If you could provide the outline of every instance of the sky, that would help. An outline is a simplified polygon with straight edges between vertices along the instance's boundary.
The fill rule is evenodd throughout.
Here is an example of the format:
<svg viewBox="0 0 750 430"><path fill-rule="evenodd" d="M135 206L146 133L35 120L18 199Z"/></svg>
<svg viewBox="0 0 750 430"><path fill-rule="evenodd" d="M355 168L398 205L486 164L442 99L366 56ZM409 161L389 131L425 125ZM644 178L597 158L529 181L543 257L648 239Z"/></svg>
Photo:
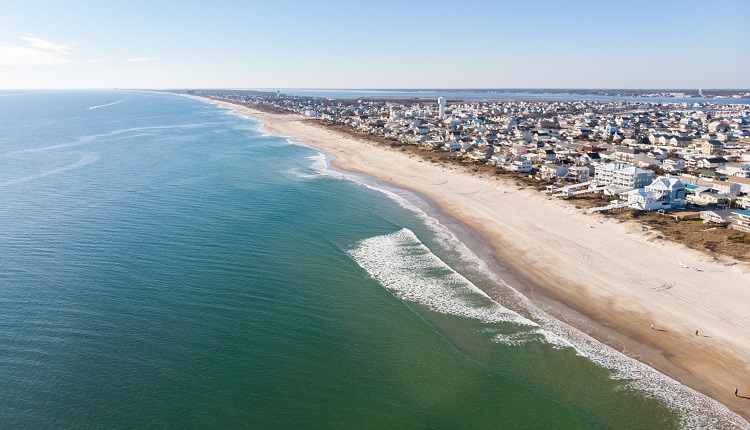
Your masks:
<svg viewBox="0 0 750 430"><path fill-rule="evenodd" d="M306 0L184 1L33 1L0 0L0 89L139 88L631 88L750 88L750 0L514 1Z"/></svg>

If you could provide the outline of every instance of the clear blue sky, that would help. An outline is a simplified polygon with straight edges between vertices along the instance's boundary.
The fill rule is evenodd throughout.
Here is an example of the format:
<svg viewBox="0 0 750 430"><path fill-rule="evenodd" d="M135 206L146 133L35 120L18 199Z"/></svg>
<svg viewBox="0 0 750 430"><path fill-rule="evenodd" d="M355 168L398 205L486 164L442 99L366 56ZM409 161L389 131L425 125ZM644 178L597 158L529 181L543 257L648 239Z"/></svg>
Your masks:
<svg viewBox="0 0 750 430"><path fill-rule="evenodd" d="M75 0L48 2L28 0L0 3L3 17L0 27L0 88L166 88L187 87L220 88L696 88L750 88L750 0L597 1L390 1L290 1L284 0L248 1L79 1Z"/></svg>

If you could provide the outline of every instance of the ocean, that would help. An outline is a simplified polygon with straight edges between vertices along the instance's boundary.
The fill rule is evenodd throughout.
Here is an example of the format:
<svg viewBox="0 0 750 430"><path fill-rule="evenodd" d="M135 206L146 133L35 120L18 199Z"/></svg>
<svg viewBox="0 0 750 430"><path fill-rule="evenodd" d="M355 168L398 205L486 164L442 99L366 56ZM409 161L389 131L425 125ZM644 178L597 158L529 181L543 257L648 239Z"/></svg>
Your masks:
<svg viewBox="0 0 750 430"><path fill-rule="evenodd" d="M480 246L466 246L468 231L420 196L369 178L332 169L327 155L303 143L267 133L259 122L236 116L217 106L175 95L129 91L3 91L0 102L0 428L514 428L599 429L736 428L747 424L721 406L553 319L507 285Z"/></svg>

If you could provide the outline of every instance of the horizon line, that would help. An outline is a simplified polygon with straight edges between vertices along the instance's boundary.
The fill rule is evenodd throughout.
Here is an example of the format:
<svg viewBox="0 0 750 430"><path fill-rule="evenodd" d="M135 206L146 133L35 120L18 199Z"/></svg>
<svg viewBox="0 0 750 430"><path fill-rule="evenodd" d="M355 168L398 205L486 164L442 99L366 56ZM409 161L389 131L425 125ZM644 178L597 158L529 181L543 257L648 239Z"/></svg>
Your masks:
<svg viewBox="0 0 750 430"><path fill-rule="evenodd" d="M668 91L700 90L707 91L750 91L750 87L744 88L710 88L698 87L668 88L664 87L644 88L592 87L427 87L423 88L411 87L392 88L362 87L341 88L329 87L205 87L198 86L194 87L157 87L151 88L133 87L129 88L115 87L85 87L63 88L0 88L0 91L12 90L17 91L52 90L166 90L299 90L322 91L436 91L476 91L499 90L511 90L515 91L524 90L538 91L553 90L596 90L601 91L606 90L631 91L653 91L657 90Z"/></svg>

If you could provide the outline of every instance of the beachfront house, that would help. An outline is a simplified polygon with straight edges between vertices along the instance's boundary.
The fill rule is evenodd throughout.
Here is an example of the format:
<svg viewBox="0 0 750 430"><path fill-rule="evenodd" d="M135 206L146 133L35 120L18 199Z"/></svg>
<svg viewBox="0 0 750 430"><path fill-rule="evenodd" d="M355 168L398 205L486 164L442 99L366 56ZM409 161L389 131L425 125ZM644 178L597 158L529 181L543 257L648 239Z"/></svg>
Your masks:
<svg viewBox="0 0 750 430"><path fill-rule="evenodd" d="M603 164L595 167L595 181L600 185L607 185L614 189L626 190L630 190L638 188L643 188L652 182L654 177L654 171L639 168L628 164L620 163Z"/></svg>
<svg viewBox="0 0 750 430"><path fill-rule="evenodd" d="M700 212L700 217L704 223L710 223L714 224L728 226L732 221L733 215L733 211L729 210L706 210Z"/></svg>
<svg viewBox="0 0 750 430"><path fill-rule="evenodd" d="M548 180L557 181L561 179L568 173L569 167L556 165L554 164L546 163L541 166L539 170L539 174L540 178L544 180Z"/></svg>
<svg viewBox="0 0 750 430"><path fill-rule="evenodd" d="M670 176L659 176L652 183L642 189L636 189L626 193L625 192L628 202L633 207L640 210L653 210L679 208L685 205L686 197L686 187L678 177Z"/></svg>
<svg viewBox="0 0 750 430"><path fill-rule="evenodd" d="M476 161L485 161L489 159L493 154L494 149L492 146L488 146L479 146L474 148L468 155L469 158Z"/></svg>
<svg viewBox="0 0 750 430"><path fill-rule="evenodd" d="M730 228L741 231L750 233L750 210L734 210L733 212L734 216L731 225L728 227Z"/></svg>
<svg viewBox="0 0 750 430"><path fill-rule="evenodd" d="M566 179L578 183L582 183L590 181L591 173L591 168L588 166L574 166L569 168L568 175L567 173Z"/></svg>
<svg viewBox="0 0 750 430"><path fill-rule="evenodd" d="M532 171L532 165L531 161L525 158L516 158L508 165L507 170L516 172L527 173Z"/></svg>

